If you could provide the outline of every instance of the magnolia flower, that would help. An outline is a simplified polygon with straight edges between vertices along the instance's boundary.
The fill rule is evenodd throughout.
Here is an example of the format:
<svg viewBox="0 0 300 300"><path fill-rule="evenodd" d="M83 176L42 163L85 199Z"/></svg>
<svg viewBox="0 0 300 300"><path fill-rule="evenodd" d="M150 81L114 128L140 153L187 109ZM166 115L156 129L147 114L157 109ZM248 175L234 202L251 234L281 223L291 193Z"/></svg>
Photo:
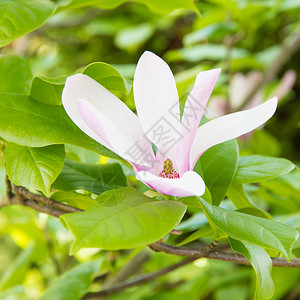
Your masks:
<svg viewBox="0 0 300 300"><path fill-rule="evenodd" d="M206 150L215 145L240 136L258 127L268 120L275 112L277 104L277 98L273 98L262 104L252 109L227 115L208 122L200 127L199 125L212 90L220 73L220 69L216 69L200 72L197 76L195 84L186 102L182 117L180 118L179 100L174 77L168 65L160 58L147 50L138 61L133 83L133 89L137 116L120 100L104 87L86 75L78 74L68 77L63 92L62 99L65 110L72 120L82 131L126 160L132 165L137 179L160 193L179 197L184 196L201 196L205 190L205 184L200 176L193 169L198 159Z"/></svg>

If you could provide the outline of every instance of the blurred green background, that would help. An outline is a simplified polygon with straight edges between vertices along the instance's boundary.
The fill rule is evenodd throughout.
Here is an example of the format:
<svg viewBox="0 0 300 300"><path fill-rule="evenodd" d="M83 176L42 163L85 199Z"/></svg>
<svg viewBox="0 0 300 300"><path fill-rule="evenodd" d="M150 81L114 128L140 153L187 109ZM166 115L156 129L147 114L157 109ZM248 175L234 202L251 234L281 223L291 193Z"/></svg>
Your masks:
<svg viewBox="0 0 300 300"><path fill-rule="evenodd" d="M0 50L1 55L16 54L25 57L29 62L33 76L55 76L71 74L93 62L104 62L113 65L131 83L138 59L145 50L152 51L166 60L175 75L181 102L185 101L187 94L191 89L198 71L221 67L222 71L207 108L206 117L211 118L256 105L276 95L280 98L279 106L275 115L262 130L249 134L239 139L241 154L258 154L288 158L297 164L300 160L300 101L300 79L297 75L300 69L300 1L295 0L235 1L210 0L195 2L199 14L191 10L177 10L167 14L141 4L127 3L113 9L105 10L90 6L80 7L59 12L50 18L44 26L18 39ZM101 269L103 273L110 272L114 274L129 260L128 251L81 250L73 257L68 255L72 237L54 217L43 215L25 207L11 206L0 209L0 299L37 299L49 285L54 282L57 276L81 262L87 262L92 258L99 258L102 263ZM182 299L187 296L191 299L235 300L252 299L255 277L252 268L222 262L202 259L147 284L130 289L107 299ZM275 219L300 227L300 176L297 170L289 174L263 183L259 186L248 186L247 191L258 205L271 212ZM276 287L273 299L300 299L300 269L273 268L273 277ZM180 260L181 258L150 252L140 268L139 273L154 271ZM99 162L99 156L81 149L69 148L69 157L75 154L84 162ZM184 232L192 232L203 220L194 218L186 221L180 228ZM134 110L132 94L123 101ZM300 258L300 243L296 244L294 255ZM1 194L4 195L4 184L1 183ZM99 282L93 288L97 290ZM224 206L231 205L225 201Z"/></svg>

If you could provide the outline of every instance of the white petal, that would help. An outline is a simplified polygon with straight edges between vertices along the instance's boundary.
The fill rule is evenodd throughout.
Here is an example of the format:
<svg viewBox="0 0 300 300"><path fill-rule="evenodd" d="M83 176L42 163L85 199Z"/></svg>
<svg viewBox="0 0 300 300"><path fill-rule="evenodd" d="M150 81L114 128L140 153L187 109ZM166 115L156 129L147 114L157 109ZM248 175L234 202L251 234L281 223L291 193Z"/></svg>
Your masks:
<svg viewBox="0 0 300 300"><path fill-rule="evenodd" d="M199 196L203 195L205 190L205 185L202 179L196 172L190 171L184 173L182 177L177 179L171 179L159 177L152 174L148 172L143 171L137 173L136 176L137 179L143 182L151 188L157 191L162 194L174 196L178 197Z"/></svg>
<svg viewBox="0 0 300 300"><path fill-rule="evenodd" d="M82 74L77 74L67 78L62 97L63 104L66 111L75 124L88 135L129 161L137 163L137 157L127 158L137 143L143 151L150 152L146 154L153 155L151 145L149 141L143 137L144 132L135 114L121 101L101 85L94 80L87 76Z"/></svg>
<svg viewBox="0 0 300 300"><path fill-rule="evenodd" d="M180 138L179 125L180 127L180 116L178 94L174 77L167 63L153 53L146 51L141 57L138 62L134 78L133 86L134 96L137 112L141 123L149 139L157 146L158 150L166 156L170 156L170 154L174 149L174 145Z"/></svg>
<svg viewBox="0 0 300 300"><path fill-rule="evenodd" d="M240 136L260 126L273 116L277 106L278 99L275 97L256 107L248 110L230 114L208 122L202 126L198 128L191 150L190 157L190 167L193 168L200 155L209 148L215 145Z"/></svg>
<svg viewBox="0 0 300 300"><path fill-rule="evenodd" d="M206 71L200 72L197 76L194 87L191 92L187 99L184 110L181 123L181 133L183 138L179 143L177 149L177 155L178 159L176 162L180 174L188 170L190 148L191 148L197 129L199 126L202 117L205 111L206 106L215 84L219 76L221 69L219 68Z"/></svg>

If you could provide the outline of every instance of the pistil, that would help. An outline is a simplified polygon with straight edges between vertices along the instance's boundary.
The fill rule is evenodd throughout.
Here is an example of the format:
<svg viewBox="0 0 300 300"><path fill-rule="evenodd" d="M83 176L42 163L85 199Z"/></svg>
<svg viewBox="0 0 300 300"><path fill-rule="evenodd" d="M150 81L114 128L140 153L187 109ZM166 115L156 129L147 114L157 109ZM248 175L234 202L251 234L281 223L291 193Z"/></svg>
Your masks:
<svg viewBox="0 0 300 300"><path fill-rule="evenodd" d="M158 176L161 177L166 178L170 178L174 179L176 178L180 178L179 174L176 171L173 166L173 162L169 159L165 159L163 169Z"/></svg>

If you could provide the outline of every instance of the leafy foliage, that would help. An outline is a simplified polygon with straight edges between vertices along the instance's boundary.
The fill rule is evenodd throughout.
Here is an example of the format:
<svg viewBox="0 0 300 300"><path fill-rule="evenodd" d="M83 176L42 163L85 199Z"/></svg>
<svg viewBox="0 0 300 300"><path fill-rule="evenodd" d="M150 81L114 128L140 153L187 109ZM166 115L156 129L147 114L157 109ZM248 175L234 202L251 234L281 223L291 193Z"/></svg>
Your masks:
<svg viewBox="0 0 300 300"><path fill-rule="evenodd" d="M135 189L128 187L129 188L118 189L110 191L104 193L96 199L97 203L89 207L85 212L73 214L63 215L61 219L67 228L71 230L75 237L75 241L70 252L73 253L84 247L94 247L111 250L120 249L126 249L140 246L150 244L158 240L178 225L187 207L179 202L165 201L160 201L146 197L136 191Z"/></svg>
<svg viewBox="0 0 300 300"><path fill-rule="evenodd" d="M53 185L54 189L65 191L81 190L82 189L90 192L96 194L100 194L108 190L126 186L127 184L127 180L120 165L116 163L111 164L99 165L85 164L72 161L68 159L65 162L65 163L61 173Z"/></svg>
<svg viewBox="0 0 300 300"><path fill-rule="evenodd" d="M287 295L298 295L300 270L279 268L272 270L271 257L283 256L287 259L300 256L298 235L300 202L300 184L298 134L300 107L298 102L299 82L294 71L300 68L298 56L299 45L295 41L299 35L299 3L295 1L241 1L143 0L89 0L1 0L0 5L0 113L0 177L7 176L13 184L25 187L28 191L51 198L60 208L56 208L59 216L64 204L84 211L64 214L60 217L61 223L53 217L41 215L29 208L9 204L6 200L5 181L0 182L0 230L1 236L0 299L80 299L88 292L103 289L114 281L113 275L124 276L135 261L139 262L134 272L152 272L178 262L179 258L161 253L146 252L143 246L160 241L189 249L205 247L214 240L246 257L252 265L256 275L254 282L251 269L220 262L202 259L164 276L159 285L153 282L123 292L112 299L144 299L148 298L177 299L248 299L250 294L256 299L285 299ZM194 169L204 180L206 187L205 194L200 197L175 198L162 196L135 179L131 165L123 160L119 156L87 136L73 123L64 110L61 97L66 78L72 74L80 72L91 77L115 95L135 112L132 83L136 64L141 53L149 49L169 62L174 74L182 106L200 71L222 67L222 72L211 97L206 113L208 119L251 107L277 95L281 101L277 111L265 128L213 147L202 154ZM49 205L15 195L14 203L25 204L29 202L40 209ZM139 261L146 254L148 261ZM100 274L96 283L93 279Z"/></svg>
<svg viewBox="0 0 300 300"><path fill-rule="evenodd" d="M4 152L4 156L6 163L6 172L10 180L17 185L23 185L41 191L47 195L49 195L51 185L60 173L62 169L65 157L64 146L62 145L53 145L40 148L34 148L12 144L8 144Z"/></svg>
<svg viewBox="0 0 300 300"><path fill-rule="evenodd" d="M1 47L11 42L18 37L23 35L39 27L49 18L52 13L54 9L53 2L47 0L43 1L39 0L3 0L0 4L0 11L1 19L0 26L2 29L0 35L0 47Z"/></svg>

